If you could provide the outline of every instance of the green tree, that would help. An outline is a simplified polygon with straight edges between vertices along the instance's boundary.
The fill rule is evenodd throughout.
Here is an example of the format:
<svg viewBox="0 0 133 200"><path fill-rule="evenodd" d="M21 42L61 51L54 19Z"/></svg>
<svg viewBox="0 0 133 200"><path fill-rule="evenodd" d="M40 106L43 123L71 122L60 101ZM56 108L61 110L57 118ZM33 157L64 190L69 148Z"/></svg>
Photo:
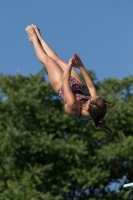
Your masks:
<svg viewBox="0 0 133 200"><path fill-rule="evenodd" d="M106 124L110 127L112 131L109 135L94 128L91 122L77 120L73 119L65 114L62 101L60 100L44 77L43 72L36 75L27 77L21 75L13 76L0 76L0 200L49 200L74 199L77 195L77 199L87 199L91 200L100 199L119 199L124 200L129 199L132 191L126 191L122 189L124 183L123 178L130 183L133 179L133 171L132 167L133 155L133 139L132 135L133 129L133 76L120 80L108 78L102 82L96 82L96 86L100 95L109 100L115 103L115 107L109 111L105 119ZM118 184L118 189L112 187L112 183ZM93 77L96 81L95 73L92 73Z"/></svg>

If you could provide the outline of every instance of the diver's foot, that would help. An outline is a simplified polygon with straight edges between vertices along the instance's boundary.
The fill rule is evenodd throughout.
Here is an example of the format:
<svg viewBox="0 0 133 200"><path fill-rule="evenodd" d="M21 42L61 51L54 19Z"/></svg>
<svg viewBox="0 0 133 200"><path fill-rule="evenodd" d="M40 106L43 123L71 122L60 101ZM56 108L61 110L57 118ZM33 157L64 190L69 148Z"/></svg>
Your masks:
<svg viewBox="0 0 133 200"><path fill-rule="evenodd" d="M36 25L32 24L31 26L32 26L39 40L41 40L41 35L40 30Z"/></svg>
<svg viewBox="0 0 133 200"><path fill-rule="evenodd" d="M26 31L28 35L30 43L31 42L32 43L33 42L33 38L36 37L36 34L33 27L31 26L27 26Z"/></svg>

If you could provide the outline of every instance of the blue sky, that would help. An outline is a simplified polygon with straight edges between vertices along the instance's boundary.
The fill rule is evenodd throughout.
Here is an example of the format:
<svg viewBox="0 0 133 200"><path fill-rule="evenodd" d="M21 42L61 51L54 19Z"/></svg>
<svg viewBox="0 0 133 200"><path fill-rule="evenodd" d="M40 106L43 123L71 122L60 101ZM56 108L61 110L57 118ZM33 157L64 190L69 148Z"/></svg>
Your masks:
<svg viewBox="0 0 133 200"><path fill-rule="evenodd" d="M37 59L34 53L33 47L31 43L29 43L27 35L25 31L26 26L35 23L41 30L41 32L46 41L57 53L61 58L67 61L72 57L75 52L79 54L83 62L87 69L94 70L99 80L110 77L120 79L133 75L133 0L124 1L126 0L70 0L66 1L60 0L27 0L21 1L15 0L9 1L5 0L0 2L0 23L1 27L0 34L0 72L6 75L9 74L15 75L18 70L19 70L21 74L28 76L30 73L35 74L42 68L42 64Z"/></svg>

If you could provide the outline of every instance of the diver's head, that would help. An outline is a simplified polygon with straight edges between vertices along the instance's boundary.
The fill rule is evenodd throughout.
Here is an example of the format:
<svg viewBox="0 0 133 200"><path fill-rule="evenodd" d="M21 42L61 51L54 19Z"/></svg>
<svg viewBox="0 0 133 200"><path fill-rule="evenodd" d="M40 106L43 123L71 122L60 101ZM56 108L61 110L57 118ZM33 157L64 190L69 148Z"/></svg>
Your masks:
<svg viewBox="0 0 133 200"><path fill-rule="evenodd" d="M91 117L94 122L94 126L98 129L101 129L105 131L106 133L106 129L111 130L106 126L105 126L103 122L99 121L106 115L107 109L109 106L110 108L114 106L114 104L107 101L101 97L99 96L95 97L93 97L90 99L89 108L88 110Z"/></svg>

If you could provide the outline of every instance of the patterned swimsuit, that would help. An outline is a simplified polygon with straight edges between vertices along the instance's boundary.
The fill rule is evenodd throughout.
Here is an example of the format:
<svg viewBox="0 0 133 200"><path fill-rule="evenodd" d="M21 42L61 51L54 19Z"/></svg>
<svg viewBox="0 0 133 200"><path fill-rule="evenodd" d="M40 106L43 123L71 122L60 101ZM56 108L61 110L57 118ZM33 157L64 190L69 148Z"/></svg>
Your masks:
<svg viewBox="0 0 133 200"><path fill-rule="evenodd" d="M69 82L72 89L72 91L76 99L80 102L81 99L86 99L87 101L90 97L86 95L83 88L83 84L82 84L73 77L70 77L70 78ZM57 94L63 99L65 105L67 102L65 98L64 89L63 85L59 90ZM81 116L81 111L82 107L81 106L81 102L80 104L80 112L79 119Z"/></svg>

